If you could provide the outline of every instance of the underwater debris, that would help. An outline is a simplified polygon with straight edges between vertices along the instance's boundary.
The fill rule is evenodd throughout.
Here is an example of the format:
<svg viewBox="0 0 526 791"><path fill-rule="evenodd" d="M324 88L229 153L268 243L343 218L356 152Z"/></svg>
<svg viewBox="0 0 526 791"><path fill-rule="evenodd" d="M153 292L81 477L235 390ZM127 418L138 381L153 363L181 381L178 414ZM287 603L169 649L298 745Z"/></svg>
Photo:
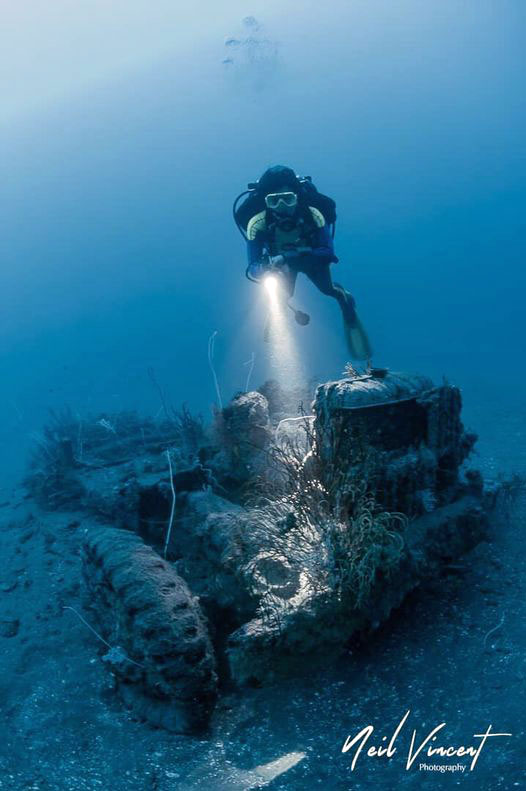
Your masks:
<svg viewBox="0 0 526 791"><path fill-rule="evenodd" d="M105 642L110 648L105 659L116 679L118 690L125 703L148 722L176 732L194 732L205 726L215 703L217 680L214 655L205 620L198 602L172 567L133 533L109 527L97 527L87 536L83 549L83 572L85 583L85 606L92 615ZM118 661L121 656L136 657L138 662Z"/></svg>
<svg viewBox="0 0 526 791"><path fill-rule="evenodd" d="M351 378L356 378L361 375L359 371L350 361L346 363L343 373L344 376Z"/></svg>
<svg viewBox="0 0 526 791"><path fill-rule="evenodd" d="M111 422L104 418L102 418L97 421L98 425L110 432L116 435L116 431L114 427L111 423Z"/></svg>
<svg viewBox="0 0 526 791"><path fill-rule="evenodd" d="M16 637L19 631L20 625L20 621L18 618L10 617L5 617L0 619L0 637L7 638L11 638Z"/></svg>
<svg viewBox="0 0 526 791"><path fill-rule="evenodd" d="M145 719L181 733L206 724L216 699L215 653L219 653L221 672L236 684L265 683L338 654L352 634L365 634L387 618L408 592L482 540L495 490L486 490L480 473L464 468L476 437L463 429L459 389L447 384L436 387L428 378L388 372L382 379L365 372L318 386L309 415L302 406L308 396L298 389L299 415L285 411L292 397L273 381L256 391L237 393L207 427L185 409L175 414L164 401L162 421L143 419L131 412L82 419L68 411L54 416L37 445L29 492L36 498L55 487L54 497L44 498L47 508L73 508L99 520L86 531L84 551L85 604L107 647L104 661L117 678L120 695ZM116 433L99 424L108 420Z"/></svg>
<svg viewBox="0 0 526 791"><path fill-rule="evenodd" d="M482 539L487 523L482 483L475 489L460 474L460 467L472 448L473 440L465 433L460 420L460 393L452 386L434 387L429 379L389 373L382 380L363 375L319 386L314 403L315 420L310 424L311 452L297 452L293 447L272 449L270 468L281 467L283 475L268 476L260 488L260 502L250 503L255 522L266 536L265 553L273 552L285 571L284 559L302 574L300 589L292 598L280 598L272 582L262 596L256 617L229 636L228 655L232 676L240 683L270 680L297 663L300 655L309 662L317 651L338 649L345 637L379 623L423 577L436 573L445 557L456 557Z"/></svg>
<svg viewBox="0 0 526 791"><path fill-rule="evenodd" d="M40 435L35 435L28 471L24 482L31 495L44 508L55 509L84 503L90 492L82 483L84 471L101 471L116 470L141 458L146 465L150 456L157 460L158 454L176 448L172 458L176 465L181 487L185 485L183 472L196 474L199 467L198 451L207 443L202 417L192 415L184 404L181 410L169 409L162 421L140 416L133 412L121 412L111 415L79 417L69 409L50 412L50 418Z"/></svg>

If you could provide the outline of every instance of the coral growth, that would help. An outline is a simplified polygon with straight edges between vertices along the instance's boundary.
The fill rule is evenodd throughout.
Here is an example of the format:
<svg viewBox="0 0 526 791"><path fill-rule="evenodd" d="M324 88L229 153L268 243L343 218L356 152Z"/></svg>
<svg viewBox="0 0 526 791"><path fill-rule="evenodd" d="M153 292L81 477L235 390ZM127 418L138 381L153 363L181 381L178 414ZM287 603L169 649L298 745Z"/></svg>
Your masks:
<svg viewBox="0 0 526 791"><path fill-rule="evenodd" d="M50 412L50 417L41 434L34 436L34 446L29 465L30 469L25 483L35 500L45 507L53 509L77 502L84 492L81 481L82 472L88 470L105 470L152 456L156 458L167 450L172 450L176 469L185 469L198 462L198 452L206 442L204 425L201 417L192 415L184 405L180 411L172 409L167 411L162 420L139 416L136 412L104 413L83 418L68 409Z"/></svg>
<svg viewBox="0 0 526 791"><path fill-rule="evenodd" d="M288 436L272 443L267 450L267 463L263 475L252 483L251 492L246 501L251 513L248 528L251 532L253 545L265 547L263 557L258 555L247 562L246 569L250 572L251 584L261 595L260 611L263 617L278 618L285 601L269 584L261 591L261 582L265 575L259 571L263 562L276 573L280 563L291 577L294 568L296 579L304 578L303 594L313 596L329 589L350 607L360 607L366 599L379 569L388 574L399 560L403 544L400 529L406 522L403 514L391 513L380 508L364 474L363 451L358 445L354 450L355 457L348 459L349 467L346 475L333 471L333 480L329 480L317 451L317 442L310 419L302 418L296 425L295 437Z"/></svg>
<svg viewBox="0 0 526 791"><path fill-rule="evenodd" d="M436 388L428 379L399 374L349 371L347 378L319 386L309 414L298 401L298 415L284 408L291 398L270 382L257 391L238 394L217 415L209 428L188 412L168 409L161 391L162 420L144 419L132 412L81 419L67 411L53 415L37 444L27 485L33 497L47 508L75 508L94 520L86 540L84 579L103 639L114 645L112 612L118 612L126 633L126 654L151 665L147 680L134 668L127 672L122 694L150 720L182 731L188 727L196 677L190 655L195 626L206 649L206 662L201 666L211 693L200 704L199 723L206 721L215 693L215 653L220 673L238 683L269 681L341 648L354 632L367 631L382 621L423 578L438 573L444 562L474 546L485 532L487 499L480 474L463 466L476 438L461 426L459 390L447 384ZM134 634L135 624L149 621L110 580L122 558L120 534L126 537L127 556L140 584L142 561L148 554L148 599L139 605L163 614L168 590L181 590L193 614L188 634L173 620L174 645L157 641L150 651L148 634ZM160 698L148 679L163 678L163 666L172 668L173 676ZM172 696L181 715L170 719ZM155 629L164 630L160 614ZM185 653L187 666L176 657Z"/></svg>

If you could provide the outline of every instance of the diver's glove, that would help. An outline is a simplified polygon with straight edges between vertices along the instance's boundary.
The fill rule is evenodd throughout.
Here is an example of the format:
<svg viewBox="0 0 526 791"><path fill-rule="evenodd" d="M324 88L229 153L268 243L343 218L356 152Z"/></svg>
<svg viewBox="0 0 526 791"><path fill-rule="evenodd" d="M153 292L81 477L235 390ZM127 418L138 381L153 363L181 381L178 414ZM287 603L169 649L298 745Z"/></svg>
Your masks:
<svg viewBox="0 0 526 791"><path fill-rule="evenodd" d="M285 263L285 256L280 254L275 256L268 256L268 269L278 269L282 268Z"/></svg>
<svg viewBox="0 0 526 791"><path fill-rule="evenodd" d="M276 271L286 273L289 271L284 255L269 256L270 255L250 264L247 270L248 275L255 280L261 280L265 273Z"/></svg>
<svg viewBox="0 0 526 791"><path fill-rule="evenodd" d="M263 276L266 270L266 266L264 262L260 261L256 261L251 263L248 268L248 275L252 278L256 280L260 280Z"/></svg>
<svg viewBox="0 0 526 791"><path fill-rule="evenodd" d="M268 260L267 271L276 273L287 276L290 271L290 269L286 259L287 258L286 254L281 254L276 256L269 256Z"/></svg>

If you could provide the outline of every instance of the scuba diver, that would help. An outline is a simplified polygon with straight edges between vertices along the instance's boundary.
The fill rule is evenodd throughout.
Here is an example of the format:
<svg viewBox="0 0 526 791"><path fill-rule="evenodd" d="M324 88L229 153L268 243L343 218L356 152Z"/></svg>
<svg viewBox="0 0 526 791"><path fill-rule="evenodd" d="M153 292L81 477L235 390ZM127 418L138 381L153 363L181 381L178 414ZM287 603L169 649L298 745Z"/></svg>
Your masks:
<svg viewBox="0 0 526 791"><path fill-rule="evenodd" d="M367 336L357 316L354 297L340 285L333 283L330 268L331 264L338 262L333 243L336 214L334 201L317 190L309 177L299 178L292 169L284 166L275 166L266 170L257 183L248 185L248 190L240 195L234 203L234 220L247 241L248 263L246 274L249 279L259 283L271 274L277 276L281 285L281 292L299 324L308 324L310 316L293 308L288 301L293 297L298 273L304 273L320 292L335 299L340 307L349 352L354 359L370 360L372 353ZM244 195L249 195L238 209L237 204Z"/></svg>

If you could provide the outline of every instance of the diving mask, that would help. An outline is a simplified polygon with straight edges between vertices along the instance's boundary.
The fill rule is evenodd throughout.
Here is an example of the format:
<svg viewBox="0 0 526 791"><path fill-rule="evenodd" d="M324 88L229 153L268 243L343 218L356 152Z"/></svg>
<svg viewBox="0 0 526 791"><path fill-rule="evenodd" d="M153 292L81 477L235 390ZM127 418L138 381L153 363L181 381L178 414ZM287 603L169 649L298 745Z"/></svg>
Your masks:
<svg viewBox="0 0 526 791"><path fill-rule="evenodd" d="M265 203L268 208L274 211L290 210L296 208L298 201L298 197L296 193L291 191L281 192L267 194L265 198Z"/></svg>

